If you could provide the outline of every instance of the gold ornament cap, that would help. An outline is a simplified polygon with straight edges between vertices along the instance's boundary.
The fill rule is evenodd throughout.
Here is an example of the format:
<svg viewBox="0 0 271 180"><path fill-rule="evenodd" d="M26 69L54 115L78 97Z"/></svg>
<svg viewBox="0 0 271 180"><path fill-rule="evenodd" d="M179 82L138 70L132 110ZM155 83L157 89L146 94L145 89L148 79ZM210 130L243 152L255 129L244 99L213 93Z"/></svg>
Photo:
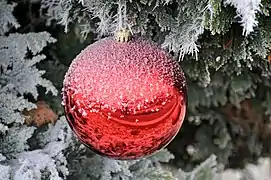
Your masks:
<svg viewBox="0 0 271 180"><path fill-rule="evenodd" d="M121 42L129 42L127 41L131 40L132 36L131 32L129 30L122 28L124 29L119 30L116 34L115 37L116 41Z"/></svg>

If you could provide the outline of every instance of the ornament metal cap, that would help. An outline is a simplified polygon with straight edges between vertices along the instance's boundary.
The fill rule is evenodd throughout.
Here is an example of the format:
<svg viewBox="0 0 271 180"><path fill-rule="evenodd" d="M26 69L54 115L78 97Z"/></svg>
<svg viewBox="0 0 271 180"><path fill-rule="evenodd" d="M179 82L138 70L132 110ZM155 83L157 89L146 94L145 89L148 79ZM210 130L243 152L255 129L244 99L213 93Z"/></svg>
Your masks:
<svg viewBox="0 0 271 180"><path fill-rule="evenodd" d="M121 42L129 42L127 41L131 40L132 36L131 32L127 29L125 28L123 28L117 32L115 36L116 41Z"/></svg>

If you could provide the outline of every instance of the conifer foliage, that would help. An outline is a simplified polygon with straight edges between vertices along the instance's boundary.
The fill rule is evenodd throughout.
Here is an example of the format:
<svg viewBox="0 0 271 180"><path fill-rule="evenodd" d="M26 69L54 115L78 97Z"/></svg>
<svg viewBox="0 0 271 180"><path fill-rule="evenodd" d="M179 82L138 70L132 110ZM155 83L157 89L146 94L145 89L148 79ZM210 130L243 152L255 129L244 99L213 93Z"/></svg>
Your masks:
<svg viewBox="0 0 271 180"><path fill-rule="evenodd" d="M271 179L270 168L271 140L271 67L270 63L271 43L271 4L269 0L128 0L34 0L14 1L0 0L0 180L60 180L65 179L94 180L218 180ZM186 76L188 85L188 112L181 130L172 143L158 153L150 157L137 160L123 161L111 160L94 153L78 142L67 123L61 105L60 93L64 76L72 59L86 46L106 36L112 36L119 29L119 14L125 14L127 26L133 33L153 40L170 53L182 66ZM120 6L125 2L126 7Z"/></svg>

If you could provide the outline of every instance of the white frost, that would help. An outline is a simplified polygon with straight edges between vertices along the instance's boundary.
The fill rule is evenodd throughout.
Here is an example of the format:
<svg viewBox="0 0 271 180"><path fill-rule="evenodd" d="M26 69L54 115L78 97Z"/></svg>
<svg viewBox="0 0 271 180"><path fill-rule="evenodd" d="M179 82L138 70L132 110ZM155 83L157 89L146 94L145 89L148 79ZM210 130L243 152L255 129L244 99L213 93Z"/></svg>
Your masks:
<svg viewBox="0 0 271 180"><path fill-rule="evenodd" d="M240 22L242 24L243 28L243 35L247 36L248 35L252 32L253 32L253 28L258 25L258 22L256 18L256 14L260 11L261 1L262 0L226 0L225 3L226 4L233 5L236 9L238 17L242 18L241 19Z"/></svg>

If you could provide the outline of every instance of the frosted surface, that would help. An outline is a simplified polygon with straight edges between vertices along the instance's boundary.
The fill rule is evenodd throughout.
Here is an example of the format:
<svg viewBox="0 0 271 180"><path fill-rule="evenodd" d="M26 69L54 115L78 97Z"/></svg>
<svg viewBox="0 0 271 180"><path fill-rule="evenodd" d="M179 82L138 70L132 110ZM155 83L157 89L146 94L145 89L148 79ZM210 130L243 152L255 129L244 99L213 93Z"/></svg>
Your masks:
<svg viewBox="0 0 271 180"><path fill-rule="evenodd" d="M82 94L86 101L94 101L93 105L95 105L97 101L101 103L103 107L112 108L112 110L121 109L127 109L130 111L134 111L146 108L149 108L145 105L154 102L158 99L165 98L172 95L172 85L183 90L185 83L181 69L176 62L169 58L165 52L150 42L138 39L131 42L123 43L115 42L112 38L108 38L99 41L89 46L78 55L71 65L71 66L66 76L64 84L65 88L74 91L75 94ZM91 103L88 105L91 107Z"/></svg>
<svg viewBox="0 0 271 180"><path fill-rule="evenodd" d="M81 142L99 154L116 159L135 159L153 154L163 148L172 140L179 130L183 122L186 110L186 96L184 75L179 65L174 61L162 50L150 42L138 39L124 43L120 43L108 38L99 41L89 46L78 55L71 65L65 77L63 93L63 104L65 108L66 116L71 127Z"/></svg>

